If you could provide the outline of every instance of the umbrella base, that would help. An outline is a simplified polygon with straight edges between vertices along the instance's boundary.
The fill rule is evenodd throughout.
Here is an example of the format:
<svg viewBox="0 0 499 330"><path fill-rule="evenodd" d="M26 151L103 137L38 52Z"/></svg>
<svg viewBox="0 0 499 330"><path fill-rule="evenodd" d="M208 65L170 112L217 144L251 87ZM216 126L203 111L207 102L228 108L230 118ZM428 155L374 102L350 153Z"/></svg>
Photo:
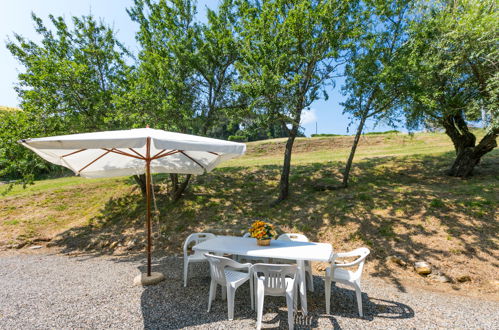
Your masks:
<svg viewBox="0 0 499 330"><path fill-rule="evenodd" d="M157 272L153 272L152 271L151 276L147 276L147 274L146 273L142 273L138 275L134 278L134 285L140 285L145 286L150 285L154 285L164 280L165 276L161 273Z"/></svg>

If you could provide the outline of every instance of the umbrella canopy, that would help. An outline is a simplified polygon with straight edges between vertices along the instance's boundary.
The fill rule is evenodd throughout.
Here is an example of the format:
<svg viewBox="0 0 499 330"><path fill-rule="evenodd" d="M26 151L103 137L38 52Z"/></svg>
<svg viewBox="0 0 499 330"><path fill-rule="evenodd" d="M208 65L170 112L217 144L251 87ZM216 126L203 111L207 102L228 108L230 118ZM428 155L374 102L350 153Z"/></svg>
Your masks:
<svg viewBox="0 0 499 330"><path fill-rule="evenodd" d="M77 134L20 140L19 143L30 149L49 162L66 167L81 177L94 178L146 174L147 230L147 276L151 278L151 202L150 173L202 174L211 171L222 161L243 155L246 149L245 144L203 137L147 128Z"/></svg>
<svg viewBox="0 0 499 330"><path fill-rule="evenodd" d="M246 148L245 144L148 128L77 134L20 140L19 142L49 162L66 167L82 177L93 178L132 175L144 174L146 170L145 162L149 159L151 173L201 174L211 171L221 162L244 154Z"/></svg>

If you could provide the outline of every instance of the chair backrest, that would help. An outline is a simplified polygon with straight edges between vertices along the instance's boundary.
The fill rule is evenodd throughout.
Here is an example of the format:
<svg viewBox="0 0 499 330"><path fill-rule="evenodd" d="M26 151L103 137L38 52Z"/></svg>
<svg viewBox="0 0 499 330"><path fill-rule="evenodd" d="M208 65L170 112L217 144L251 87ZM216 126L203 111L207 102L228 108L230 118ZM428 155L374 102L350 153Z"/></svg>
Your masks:
<svg viewBox="0 0 499 330"><path fill-rule="evenodd" d="M296 233L286 233L282 234L276 239L279 240L293 241L304 242L309 242L309 240L305 235Z"/></svg>
<svg viewBox="0 0 499 330"><path fill-rule="evenodd" d="M259 263L253 265L252 270L256 280L260 278L263 279L265 293L272 295L275 294L284 294L289 284L293 285L297 275L297 265L271 264L267 264ZM286 278L292 279L291 283L287 283ZM263 274L263 278L261 278L261 274Z"/></svg>
<svg viewBox="0 0 499 330"><path fill-rule="evenodd" d="M193 233L188 236L184 243L183 251L185 259L188 255L188 249L191 244L196 245L204 241L211 239L216 238L216 235L211 233ZM203 252L201 252L195 251L194 254L198 254Z"/></svg>
<svg viewBox="0 0 499 330"><path fill-rule="evenodd" d="M225 272L225 267L229 267L240 268L242 264L238 263L233 260L226 257L213 255L206 253L204 255L208 261L210 266L210 272L211 278L221 285L226 286L227 284L227 280Z"/></svg>
<svg viewBox="0 0 499 330"><path fill-rule="evenodd" d="M359 264L358 268L355 272L356 275L360 277L362 273L366 258L370 254L370 250L367 248L363 247L355 250L359 254L358 263Z"/></svg>
<svg viewBox="0 0 499 330"><path fill-rule="evenodd" d="M343 264L334 264L334 257L333 260L333 267L352 267L358 265L358 269L353 272L355 278L359 278L361 276L365 262L366 257L370 254L370 250L368 248L362 247L349 252L343 252L337 253L335 257L338 258L359 257L352 262Z"/></svg>

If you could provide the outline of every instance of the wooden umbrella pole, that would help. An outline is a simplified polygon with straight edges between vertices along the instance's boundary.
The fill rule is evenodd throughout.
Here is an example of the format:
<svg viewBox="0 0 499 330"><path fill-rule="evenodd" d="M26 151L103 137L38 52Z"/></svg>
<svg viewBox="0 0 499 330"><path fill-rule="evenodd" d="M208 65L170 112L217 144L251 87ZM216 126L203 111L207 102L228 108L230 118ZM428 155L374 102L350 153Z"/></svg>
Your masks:
<svg viewBox="0 0 499 330"><path fill-rule="evenodd" d="M151 163L150 154L150 146L151 138L148 136L146 146L147 146L146 157L146 196L147 218L146 224L147 228L147 276L151 276L151 244L152 246L151 239L151 210L150 206L151 202L151 192L150 161Z"/></svg>
<svg viewBox="0 0 499 330"><path fill-rule="evenodd" d="M158 272L152 272L152 244L151 211L151 195L152 191L151 168L151 163L154 158L155 157L151 157L151 138L147 136L146 145L146 155L142 158L145 162L146 188L146 214L147 248L147 272L145 277L143 273L134 278L134 283L137 285L149 285L156 284L163 280L164 280L164 275Z"/></svg>

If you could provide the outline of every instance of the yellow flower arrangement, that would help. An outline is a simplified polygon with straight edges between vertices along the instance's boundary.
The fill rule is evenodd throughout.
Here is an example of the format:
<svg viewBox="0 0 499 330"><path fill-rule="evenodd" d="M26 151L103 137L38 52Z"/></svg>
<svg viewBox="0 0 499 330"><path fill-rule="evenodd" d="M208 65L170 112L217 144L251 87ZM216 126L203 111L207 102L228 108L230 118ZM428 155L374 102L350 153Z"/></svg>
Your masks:
<svg viewBox="0 0 499 330"><path fill-rule="evenodd" d="M277 236L277 233L272 224L267 223L263 221L258 220L254 222L253 223L249 230L250 236L259 240L264 240L273 238Z"/></svg>

